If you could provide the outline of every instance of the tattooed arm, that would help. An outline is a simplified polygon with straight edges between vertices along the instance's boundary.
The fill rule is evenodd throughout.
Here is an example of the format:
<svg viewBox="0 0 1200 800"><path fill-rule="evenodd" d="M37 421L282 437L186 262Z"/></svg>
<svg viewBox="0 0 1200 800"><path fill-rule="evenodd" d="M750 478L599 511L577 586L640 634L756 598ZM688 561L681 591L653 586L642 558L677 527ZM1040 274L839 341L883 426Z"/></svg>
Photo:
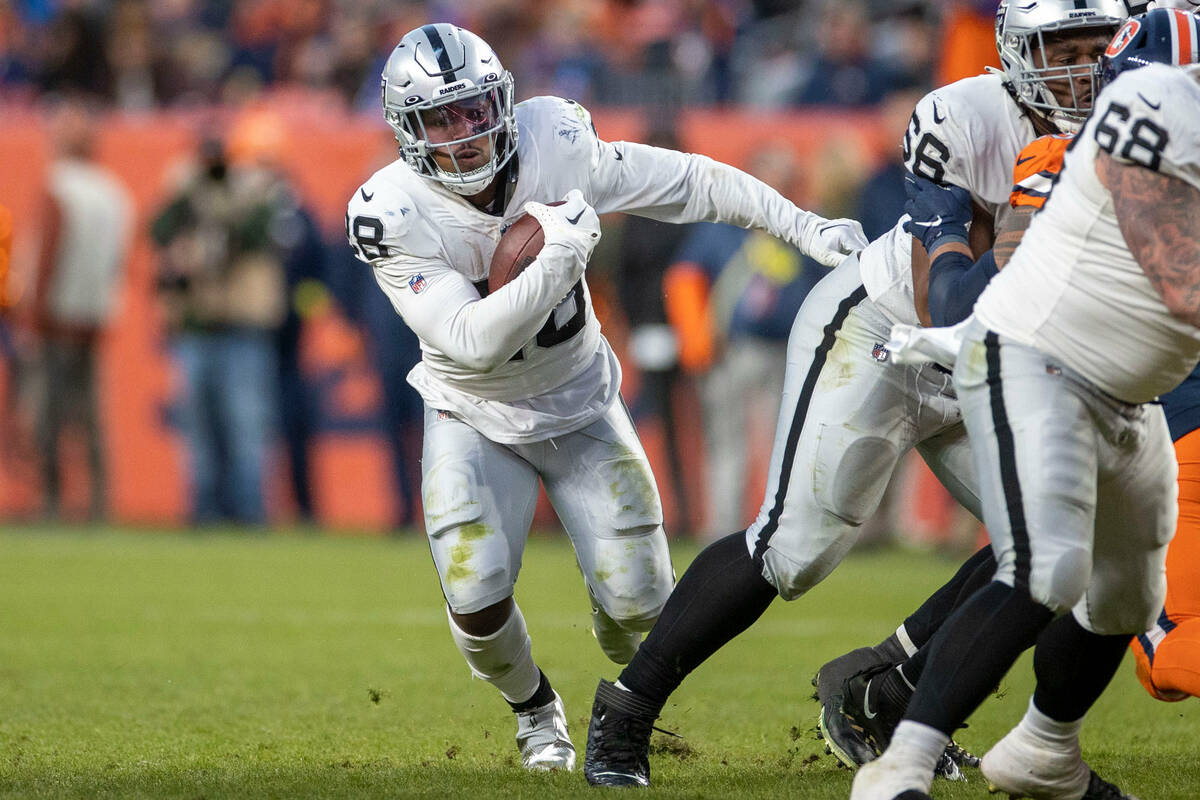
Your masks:
<svg viewBox="0 0 1200 800"><path fill-rule="evenodd" d="M1184 181L1140 166L1122 164L1100 150L1096 160L1096 175L1112 195L1120 230L1130 251L1164 301L1173 317L1200 328L1200 190Z"/></svg>
<svg viewBox="0 0 1200 800"><path fill-rule="evenodd" d="M1002 270L1011 258L1029 226L1036 209L1030 206L1022 205L1011 209L997 233L993 250L997 268Z"/></svg>

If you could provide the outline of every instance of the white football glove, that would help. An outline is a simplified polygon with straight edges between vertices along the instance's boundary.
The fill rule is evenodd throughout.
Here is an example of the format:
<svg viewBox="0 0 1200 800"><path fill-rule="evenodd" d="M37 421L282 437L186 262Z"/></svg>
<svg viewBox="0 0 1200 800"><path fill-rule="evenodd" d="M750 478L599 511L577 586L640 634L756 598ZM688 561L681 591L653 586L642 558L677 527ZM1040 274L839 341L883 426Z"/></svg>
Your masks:
<svg viewBox="0 0 1200 800"><path fill-rule="evenodd" d="M797 245L802 252L828 267L835 267L848 255L858 252L867 245L868 241L859 222L852 219L842 218L830 220L806 211L806 215L801 225Z"/></svg>
<svg viewBox="0 0 1200 800"><path fill-rule="evenodd" d="M557 260L567 255L585 265L600 237L600 227L597 213L584 199L580 190L569 191L561 204L552 206L536 202L527 202L523 209L538 221L542 228L545 242L538 259L548 258Z"/></svg>

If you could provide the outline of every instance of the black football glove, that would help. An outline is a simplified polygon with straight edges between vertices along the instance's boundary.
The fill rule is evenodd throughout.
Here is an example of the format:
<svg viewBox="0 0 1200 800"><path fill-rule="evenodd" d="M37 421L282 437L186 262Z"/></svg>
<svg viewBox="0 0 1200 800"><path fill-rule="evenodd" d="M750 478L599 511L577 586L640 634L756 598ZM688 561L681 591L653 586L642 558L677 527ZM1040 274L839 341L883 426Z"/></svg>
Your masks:
<svg viewBox="0 0 1200 800"><path fill-rule="evenodd" d="M906 194L905 212L912 218L903 225L905 230L921 241L927 252L932 254L937 247L952 242L967 243L967 226L972 218L972 202L970 192L958 186L939 184L911 173L906 173L904 181Z"/></svg>

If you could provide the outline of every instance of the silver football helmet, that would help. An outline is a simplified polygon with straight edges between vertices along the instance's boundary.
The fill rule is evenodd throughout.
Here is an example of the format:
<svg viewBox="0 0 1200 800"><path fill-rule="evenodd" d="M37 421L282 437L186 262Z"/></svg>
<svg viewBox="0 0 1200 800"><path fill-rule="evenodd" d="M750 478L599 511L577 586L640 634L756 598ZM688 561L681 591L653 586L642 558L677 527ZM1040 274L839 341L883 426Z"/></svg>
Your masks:
<svg viewBox="0 0 1200 800"><path fill-rule="evenodd" d="M1058 33L1093 29L1111 36L1129 15L1125 0L1000 0L996 19L996 43L1004 74L1022 104L1046 118L1062 132L1077 131L1091 109L1091 98L1095 96L1099 53L1095 64L1051 65L1046 62L1046 40ZM1059 101L1047 85L1047 81L1062 81L1071 87L1070 102ZM1079 87L1080 78L1087 78L1091 91L1082 91Z"/></svg>
<svg viewBox="0 0 1200 800"><path fill-rule="evenodd" d="M448 23L428 24L407 33L391 53L381 75L383 113L398 142L400 154L413 169L462 195L473 195L483 190L517 150L517 133L513 111L513 80L489 45L476 35ZM491 158L481 165L471 164L482 153L482 137L490 147ZM441 166L434 158L435 149L449 160L449 168Z"/></svg>

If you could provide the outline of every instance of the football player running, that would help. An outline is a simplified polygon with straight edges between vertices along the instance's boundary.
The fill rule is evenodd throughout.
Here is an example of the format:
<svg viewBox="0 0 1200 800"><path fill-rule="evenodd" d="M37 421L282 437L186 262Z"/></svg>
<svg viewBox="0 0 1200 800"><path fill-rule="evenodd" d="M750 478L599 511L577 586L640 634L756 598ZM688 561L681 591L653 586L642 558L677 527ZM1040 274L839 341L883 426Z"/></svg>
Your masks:
<svg viewBox="0 0 1200 800"><path fill-rule="evenodd" d="M1200 503L1195 472L1200 462L1200 372L1198 368L1179 387L1161 397L1179 467L1179 524L1167 554L1167 600L1154 626L1130 642L1136 656L1137 676L1151 695L1165 701L1200 695L1200 585L1196 548L1200 546L1197 507ZM989 545L973 556L953 578L898 627L897 637L912 649L911 657L894 663L882 647L859 649L830 663L878 661L847 680L839 696L842 720L831 718L827 728L835 733L838 751L855 759L851 766L870 761L887 745L921 675L930 650L929 639L954 608L994 577L996 561ZM1132 18L1118 33L1103 57L1102 80L1110 83L1118 73L1153 63L1181 65L1195 62L1200 34L1200 17L1163 9ZM1011 200L1015 215L1028 218L1046 202L1073 136L1046 136L1028 145L1015 162ZM966 317L983 286L962 286L981 265L971 265L965 249L946 246L934 264L934 282L947 285L931 292L950 301L932 315L943 324L953 324ZM915 221L952 217L969 218L969 197L956 187L939 187L921 178L910 179L910 211ZM1002 265L1020 241L1020 230L1003 243L997 241L995 259ZM917 650L912 643L914 637L926 643Z"/></svg>
<svg viewBox="0 0 1200 800"><path fill-rule="evenodd" d="M982 292L961 334L954 372L984 494L984 510L998 567L994 579L967 599L943 625L931 644L927 665L883 756L858 770L851 800L927 797L932 769L952 731L978 706L1023 650L1034 644L1035 691L1022 721L983 757L982 771L996 791L1043 800L1126 797L1096 776L1081 757L1079 733L1084 716L1114 675L1131 637L1151 627L1163 606L1165 554L1176 525L1177 473L1167 421L1153 400L1182 383L1200 359L1200 137L1200 67L1164 66L1197 62L1197 21L1191 14L1162 10L1129 22L1106 51L1103 68L1107 83L1092 117L1067 154L1051 199L1033 221L1010 263ZM926 238L936 265L965 241L965 216L945 204ZM1167 33L1165 54L1145 45L1155 31Z"/></svg>
<svg viewBox="0 0 1200 800"><path fill-rule="evenodd" d="M594 314L583 271L599 236L598 212L626 211L673 222L722 221L765 230L830 266L865 244L859 224L804 212L757 179L709 158L598 138L586 109L568 100L541 96L513 106L513 79L484 40L450 24L429 24L405 34L387 61L382 74L383 111L398 141L401 157L366 180L349 201L346 223L349 242L422 344L422 360L408 377L425 402L422 491L426 531L445 599L451 636L474 675L494 685L517 715L517 742L525 768L570 770L576 761L561 700L533 658L526 623L512 596L541 481L574 546L593 610L593 633L607 657L626 663L661 610L673 582L659 496L647 459L619 394L621 370ZM488 294L489 263L502 231L526 210L540 222L546 242L535 261L516 278Z"/></svg>
<svg viewBox="0 0 1200 800"><path fill-rule="evenodd" d="M932 365L898 365L885 347L893 323L918 324L927 317L927 266L924 253L904 229L905 217L892 230L846 261L814 288L798 314L789 340L787 375L764 501L752 525L704 549L680 579L658 622L616 684L600 681L590 723L585 774L594 785L649 785L648 742L652 724L668 697L692 670L759 618L776 596L794 600L824 578L854 544L861 524L873 514L902 454L915 447L955 497L979 517L979 501L969 447L948 370ZM1076 130L1090 109L1096 60L1128 12L1121 0L1048 0L1030 5L1001 3L996 29L1005 73L971 77L930 93L917 106L903 143L906 166L914 173L968 189L976 207L970 234L977 254L991 248L994 230L1007 222L1012 163L1023 147L1041 134ZM832 681L837 688L857 668Z"/></svg>

